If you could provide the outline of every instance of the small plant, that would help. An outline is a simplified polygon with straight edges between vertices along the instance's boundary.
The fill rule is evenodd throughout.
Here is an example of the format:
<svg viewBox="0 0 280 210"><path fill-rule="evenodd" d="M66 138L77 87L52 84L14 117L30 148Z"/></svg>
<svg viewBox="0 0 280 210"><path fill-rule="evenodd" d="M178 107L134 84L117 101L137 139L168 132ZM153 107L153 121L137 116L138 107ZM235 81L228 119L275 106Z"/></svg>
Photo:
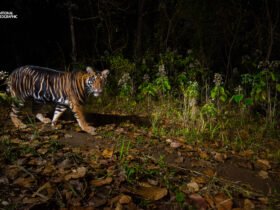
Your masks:
<svg viewBox="0 0 280 210"><path fill-rule="evenodd" d="M206 127L208 123L211 128L213 124L215 119L216 119L217 113L217 109L213 103L211 102L206 103L201 109L201 111L200 115L202 123L201 127L201 131L203 131Z"/></svg>
<svg viewBox="0 0 280 210"><path fill-rule="evenodd" d="M166 66L162 63L158 66L158 70L157 77L154 81L154 86L157 93L161 100L163 100L164 96L169 92L171 88L169 80L166 74L165 67Z"/></svg>
<svg viewBox="0 0 280 210"><path fill-rule="evenodd" d="M223 85L223 82L222 75L218 73L215 73L213 83L214 81L215 86L214 87L211 91L210 96L211 94L211 99L214 100L217 106L217 110L219 114L221 107L221 103L226 101L227 97L227 94Z"/></svg>
<svg viewBox="0 0 280 210"><path fill-rule="evenodd" d="M130 147L130 143L129 139L127 142L123 137L121 140L120 150L119 153L119 157L121 161L125 159L125 156L127 156L129 152Z"/></svg>
<svg viewBox="0 0 280 210"><path fill-rule="evenodd" d="M152 97L156 96L157 90L155 86L152 82L148 81L150 80L150 78L148 74L145 74L143 78L143 82L138 88L140 92L138 96L139 100L140 99L148 98L147 99L148 110L150 110L151 100Z"/></svg>
<svg viewBox="0 0 280 210"><path fill-rule="evenodd" d="M2 92L0 92L0 103L5 102L6 102L10 99L9 98L6 93ZM8 73L5 71L0 71L0 82L1 82L7 78L8 77Z"/></svg>
<svg viewBox="0 0 280 210"><path fill-rule="evenodd" d="M244 94L241 92L243 92L243 88L239 85L235 88L234 92L235 90L235 94L232 96L232 100L237 104L240 105L242 101L244 98Z"/></svg>
<svg viewBox="0 0 280 210"><path fill-rule="evenodd" d="M124 73L118 82L118 85L120 89L120 97L127 99L127 100L132 96L133 90L132 80L129 73Z"/></svg>
<svg viewBox="0 0 280 210"><path fill-rule="evenodd" d="M122 56L124 55L110 55L105 58L106 62L110 63L110 67L112 74L110 81L108 82L110 85L107 90L113 94L118 94L122 99L126 99L126 101L128 101L128 97L134 92L133 79L135 78L131 78L131 75L134 75L135 71L135 63L134 63L127 59Z"/></svg>
<svg viewBox="0 0 280 210"><path fill-rule="evenodd" d="M184 83L181 83L180 88L183 94L183 116L184 124L185 126L187 122L192 120L192 121L196 119L197 111L198 113L197 103L197 99L199 95L199 90L198 83L195 81L191 81L187 83L187 86L184 85Z"/></svg>
<svg viewBox="0 0 280 210"><path fill-rule="evenodd" d="M276 117L276 112L277 108L279 105L279 97L278 95L280 91L280 84L279 82L280 78L280 74L276 71L278 70L280 65L280 61L265 61L259 63L258 68L261 71L255 75L252 84L251 97L253 98L254 102L262 106L266 111L266 120L267 124L271 124L275 122L274 121Z"/></svg>
<svg viewBox="0 0 280 210"><path fill-rule="evenodd" d="M134 183L136 182L139 175L139 173L144 169L138 164L130 164L126 161L124 165L124 169L126 177L126 180L130 183Z"/></svg>
<svg viewBox="0 0 280 210"><path fill-rule="evenodd" d="M185 200L186 195L184 193L180 191L178 193L177 191L175 197L177 202L182 206Z"/></svg>
<svg viewBox="0 0 280 210"><path fill-rule="evenodd" d="M164 155L160 155L160 156L157 163L159 166L159 167L164 169L165 167L166 169L166 165L165 156Z"/></svg>

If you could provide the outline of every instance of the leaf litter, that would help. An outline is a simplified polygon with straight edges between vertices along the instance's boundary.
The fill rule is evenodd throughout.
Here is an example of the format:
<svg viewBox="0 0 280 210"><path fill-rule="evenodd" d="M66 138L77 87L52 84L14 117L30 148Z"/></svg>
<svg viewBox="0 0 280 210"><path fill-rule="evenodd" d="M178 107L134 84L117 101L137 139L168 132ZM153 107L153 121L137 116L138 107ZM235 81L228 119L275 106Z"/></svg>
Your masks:
<svg viewBox="0 0 280 210"><path fill-rule="evenodd" d="M1 132L0 143L0 208L21 209L33 209L41 207L49 209L168 209L185 209L191 206L197 209L265 209L269 207L280 207L279 198L279 165L268 157L251 150L236 151L232 150L220 151L216 143L212 144L189 144L182 138L154 136L147 127L139 126L134 123L127 122L118 124L108 124L97 128L98 135L93 137L77 130L75 126L69 123L62 123L59 130L46 129L40 122L36 124L37 130L29 129L18 131L9 124ZM254 182L250 182L253 177Z"/></svg>

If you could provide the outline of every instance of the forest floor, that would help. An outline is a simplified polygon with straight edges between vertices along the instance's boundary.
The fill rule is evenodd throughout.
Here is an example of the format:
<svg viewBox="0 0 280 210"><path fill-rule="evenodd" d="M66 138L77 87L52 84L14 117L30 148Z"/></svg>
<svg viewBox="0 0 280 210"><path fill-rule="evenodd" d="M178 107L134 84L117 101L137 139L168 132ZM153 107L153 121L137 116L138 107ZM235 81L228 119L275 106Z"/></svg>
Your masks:
<svg viewBox="0 0 280 210"><path fill-rule="evenodd" d="M59 129L54 130L48 125L37 122L30 123L27 129L19 130L12 125L5 107L1 107L0 160L0 209L118 209L221 209L280 209L280 165L278 160L270 156L272 149L280 148L279 139L269 139L258 151L248 148L237 151L229 146L217 141L189 142L182 137L164 136L155 136L151 130L150 120L146 117L109 114L91 114L86 116L97 129L97 135L93 136L81 131L76 122L72 119L61 119Z"/></svg>

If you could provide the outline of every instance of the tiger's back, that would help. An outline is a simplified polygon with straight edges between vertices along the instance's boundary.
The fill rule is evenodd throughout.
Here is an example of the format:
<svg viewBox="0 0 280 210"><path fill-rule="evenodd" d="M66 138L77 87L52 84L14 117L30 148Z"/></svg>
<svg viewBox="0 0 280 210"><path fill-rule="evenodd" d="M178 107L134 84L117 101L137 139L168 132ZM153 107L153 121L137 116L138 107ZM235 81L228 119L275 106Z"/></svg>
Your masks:
<svg viewBox="0 0 280 210"><path fill-rule="evenodd" d="M25 66L17 69L12 72L8 79L8 92L10 92L11 96L15 97L21 100L25 100L32 97L35 101L46 102L51 102L58 103L67 96L67 91L66 93L67 88L70 88L71 80L71 72L62 72L51 69L34 66Z"/></svg>

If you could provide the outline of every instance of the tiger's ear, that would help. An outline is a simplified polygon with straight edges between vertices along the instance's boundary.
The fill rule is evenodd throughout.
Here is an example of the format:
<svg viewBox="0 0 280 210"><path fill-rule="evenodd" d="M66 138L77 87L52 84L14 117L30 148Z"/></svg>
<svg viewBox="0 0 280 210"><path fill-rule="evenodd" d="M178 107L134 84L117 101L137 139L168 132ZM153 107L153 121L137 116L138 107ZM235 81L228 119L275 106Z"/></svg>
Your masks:
<svg viewBox="0 0 280 210"><path fill-rule="evenodd" d="M102 71L101 74L103 78L107 78L108 74L109 74L109 70L107 69L106 69Z"/></svg>
<svg viewBox="0 0 280 210"><path fill-rule="evenodd" d="M86 69L87 73L92 74L90 75L95 75L95 72L92 67L88 66Z"/></svg>

